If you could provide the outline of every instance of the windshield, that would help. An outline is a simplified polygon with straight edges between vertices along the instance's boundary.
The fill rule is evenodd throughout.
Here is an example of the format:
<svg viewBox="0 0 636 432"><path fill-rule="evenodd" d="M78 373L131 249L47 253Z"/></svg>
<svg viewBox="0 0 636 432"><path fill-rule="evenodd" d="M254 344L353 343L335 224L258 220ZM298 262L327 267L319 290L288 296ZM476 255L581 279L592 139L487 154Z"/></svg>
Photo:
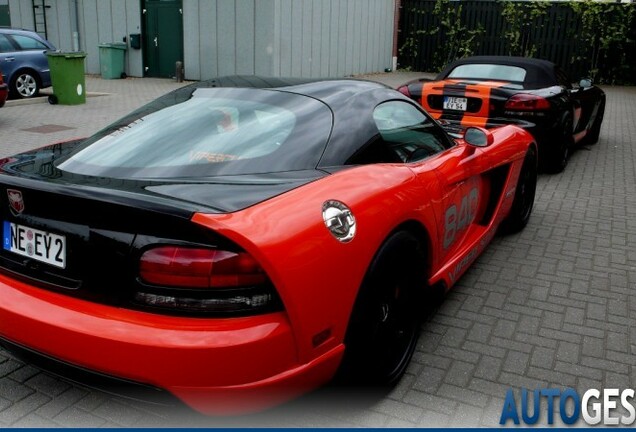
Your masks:
<svg viewBox="0 0 636 432"><path fill-rule="evenodd" d="M84 175L125 178L162 178L252 174L312 169L317 165L329 137L332 123L331 111L321 103L306 96L271 90L230 88L201 88L195 90L190 98L172 105L158 103L156 110L143 109L105 129L89 139L67 159L58 165L58 169Z"/></svg>
<svg viewBox="0 0 636 432"><path fill-rule="evenodd" d="M526 70L520 67L507 65L489 64L465 64L456 67L449 73L448 78L482 79L489 80L503 81L524 82L526 75Z"/></svg>

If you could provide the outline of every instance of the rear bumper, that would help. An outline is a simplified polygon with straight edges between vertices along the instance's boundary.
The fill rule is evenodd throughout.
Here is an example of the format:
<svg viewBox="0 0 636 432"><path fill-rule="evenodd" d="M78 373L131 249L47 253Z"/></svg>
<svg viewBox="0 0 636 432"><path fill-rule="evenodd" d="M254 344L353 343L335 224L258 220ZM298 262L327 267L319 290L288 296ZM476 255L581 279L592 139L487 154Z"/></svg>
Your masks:
<svg viewBox="0 0 636 432"><path fill-rule="evenodd" d="M458 116L454 117L447 114L447 117L437 120L443 125L447 123L455 128L462 128L462 129L473 126L488 128L493 128L512 124L523 128L529 130L536 128L537 124L523 119L503 118L489 118L465 115L466 116Z"/></svg>
<svg viewBox="0 0 636 432"><path fill-rule="evenodd" d="M142 384L106 375L70 364L22 346L6 339L0 338L0 346L25 362L71 381L112 394L149 403L171 406L177 405L176 399L163 390Z"/></svg>
<svg viewBox="0 0 636 432"><path fill-rule="evenodd" d="M328 381L334 374L340 362L343 350L342 345L305 364L298 364L295 343L286 314L278 313L246 318L216 319L199 319L164 316L101 305L42 290L0 275L0 338L62 363L108 376L168 391L195 409L207 414L231 414L262 410L310 390Z"/></svg>
<svg viewBox="0 0 636 432"><path fill-rule="evenodd" d="M512 124L527 130L535 139L540 148L540 155L542 150L548 151L552 141L559 142L556 138L562 135L560 125L551 117L540 117L534 118L532 122L528 119L516 118L492 118L486 119L479 117L463 116L465 117L454 119L447 119L439 120L446 129L451 132L458 132L470 126L476 126L488 128L494 128ZM449 123L444 126L444 122Z"/></svg>

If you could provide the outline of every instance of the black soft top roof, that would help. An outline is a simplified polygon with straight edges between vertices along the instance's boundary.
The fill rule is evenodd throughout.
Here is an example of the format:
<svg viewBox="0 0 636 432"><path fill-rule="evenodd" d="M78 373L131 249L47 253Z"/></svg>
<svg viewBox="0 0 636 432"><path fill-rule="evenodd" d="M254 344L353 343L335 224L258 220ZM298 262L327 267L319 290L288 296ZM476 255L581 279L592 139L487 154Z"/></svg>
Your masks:
<svg viewBox="0 0 636 432"><path fill-rule="evenodd" d="M246 75L235 75L231 76L224 76L193 83L177 89L141 107L132 114L141 116L159 109L163 106L168 106L188 100L198 88L246 88L278 90L310 97L321 101L335 111L344 106L354 96L382 89L391 90L388 85L370 81L345 78L321 78L269 77Z"/></svg>
<svg viewBox="0 0 636 432"><path fill-rule="evenodd" d="M183 88L203 87L207 88L224 87L252 88L263 89L276 89L307 96L320 100L331 106L338 101L345 99L347 95L351 96L373 90L391 88L383 84L371 81L346 78L310 78L288 77L271 77L240 75L225 76L199 82Z"/></svg>
<svg viewBox="0 0 636 432"><path fill-rule="evenodd" d="M474 56L457 60L446 66L438 75L436 79L441 80L445 79L454 68L460 65L469 64L490 64L516 66L520 67L526 70L526 75L524 83L527 87L539 87L556 85L557 81L555 71L556 66L553 62L546 60L525 57L505 56Z"/></svg>

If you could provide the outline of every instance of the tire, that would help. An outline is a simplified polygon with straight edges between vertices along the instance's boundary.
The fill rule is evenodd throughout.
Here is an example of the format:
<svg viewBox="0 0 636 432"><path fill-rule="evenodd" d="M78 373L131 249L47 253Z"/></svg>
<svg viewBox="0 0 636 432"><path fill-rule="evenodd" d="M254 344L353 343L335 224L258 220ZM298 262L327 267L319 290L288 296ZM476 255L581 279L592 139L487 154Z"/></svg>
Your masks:
<svg viewBox="0 0 636 432"><path fill-rule="evenodd" d="M57 105L59 101L58 100L57 96L53 95L49 95L48 98L48 103L52 105Z"/></svg>
<svg viewBox="0 0 636 432"><path fill-rule="evenodd" d="M40 86L39 77L33 72L29 70L21 70L23 71L18 71L12 79L11 86L11 91L14 96L20 98L30 98L35 97L39 94Z"/></svg>
<svg viewBox="0 0 636 432"><path fill-rule="evenodd" d="M562 132L558 138L548 144L549 148L543 162L544 170L548 173L556 174L562 172L566 167L568 163L571 150L573 146L572 128L572 119L571 115L567 115L562 122Z"/></svg>
<svg viewBox="0 0 636 432"><path fill-rule="evenodd" d="M602 122L604 117L605 105L605 100L602 100L599 107L597 115L589 132L585 139L585 144L592 145L597 143L599 139Z"/></svg>
<svg viewBox="0 0 636 432"><path fill-rule="evenodd" d="M424 271L425 257L416 238L406 231L398 231L390 236L379 249L365 277L354 306L345 338L345 354L336 378L337 383L353 387L364 387L389 388L396 384L405 372L415 349L419 335L422 312L421 295L425 281Z"/></svg>
<svg viewBox="0 0 636 432"><path fill-rule="evenodd" d="M528 224L533 207L536 192L537 174L537 153L535 148L531 146L528 150L525 156L517 184L513 203L509 214L502 223L500 229L505 234L512 234L521 231Z"/></svg>

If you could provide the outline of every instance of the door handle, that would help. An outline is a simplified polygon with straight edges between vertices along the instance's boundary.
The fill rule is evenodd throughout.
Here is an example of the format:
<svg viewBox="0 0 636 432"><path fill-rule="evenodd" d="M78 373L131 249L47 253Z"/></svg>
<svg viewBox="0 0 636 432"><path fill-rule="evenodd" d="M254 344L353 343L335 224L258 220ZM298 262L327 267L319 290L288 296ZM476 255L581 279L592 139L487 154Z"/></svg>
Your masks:
<svg viewBox="0 0 636 432"><path fill-rule="evenodd" d="M158 37L154 37L154 41L155 47L158 47Z"/></svg>
<svg viewBox="0 0 636 432"><path fill-rule="evenodd" d="M8 57L4 59L4 60L8 62L12 62L16 60L15 59L14 57Z"/></svg>

